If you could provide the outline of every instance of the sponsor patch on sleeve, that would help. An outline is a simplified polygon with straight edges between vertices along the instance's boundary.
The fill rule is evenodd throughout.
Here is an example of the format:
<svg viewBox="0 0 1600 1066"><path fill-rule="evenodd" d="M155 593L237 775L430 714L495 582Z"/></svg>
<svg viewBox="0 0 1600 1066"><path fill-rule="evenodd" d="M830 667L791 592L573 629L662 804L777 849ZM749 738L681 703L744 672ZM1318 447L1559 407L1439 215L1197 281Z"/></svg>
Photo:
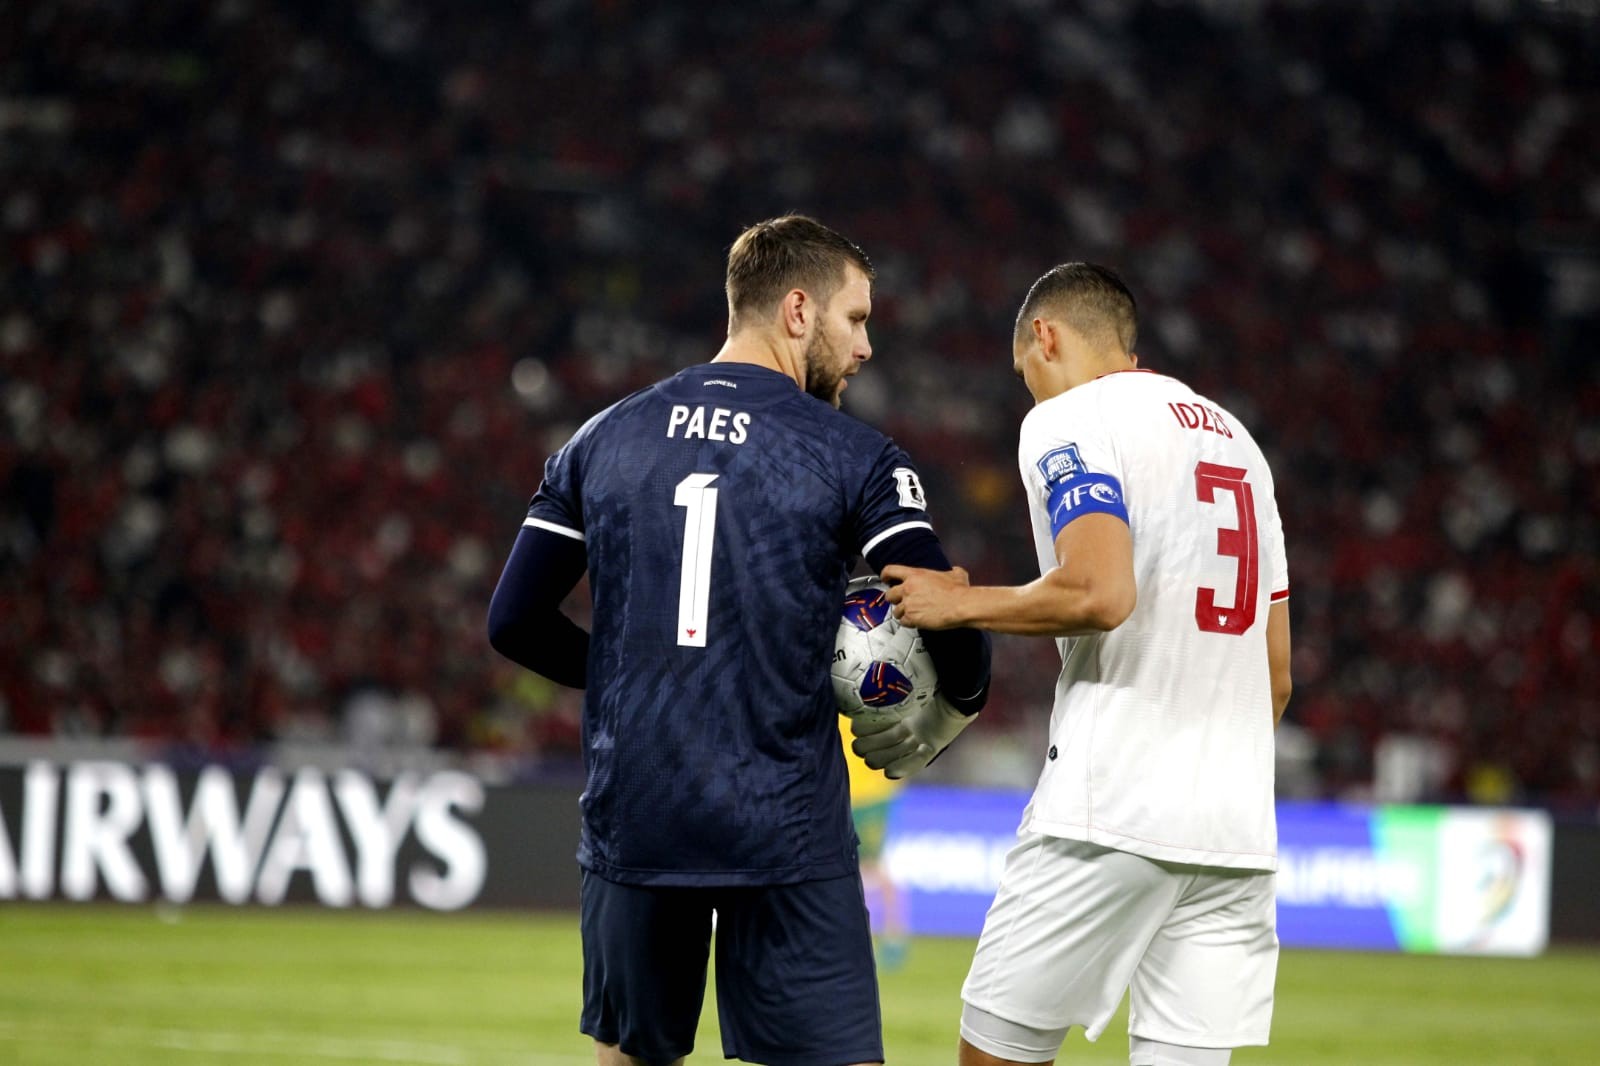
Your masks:
<svg viewBox="0 0 1600 1066"><path fill-rule="evenodd" d="M1056 485L1087 472L1075 443L1069 443L1047 452L1036 464L1042 475L1047 486L1053 490Z"/></svg>

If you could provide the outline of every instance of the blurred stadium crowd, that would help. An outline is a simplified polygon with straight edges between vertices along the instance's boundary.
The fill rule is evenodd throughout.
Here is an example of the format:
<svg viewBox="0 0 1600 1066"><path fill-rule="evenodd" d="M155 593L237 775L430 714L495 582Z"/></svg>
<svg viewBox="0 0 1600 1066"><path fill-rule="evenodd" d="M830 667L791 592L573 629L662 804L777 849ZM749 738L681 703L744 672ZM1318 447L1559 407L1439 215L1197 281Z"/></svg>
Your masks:
<svg viewBox="0 0 1600 1066"><path fill-rule="evenodd" d="M1284 736L1286 794L1525 802L1594 809L1600 789L1600 23L1580 4L1507 0L1449 5L1287 2L962 4L943 0L667 5L608 0L507 3L35 0L6 16L0 57L0 733L128 737L220 758L291 740L497 753L529 768L574 756L577 699L499 661L483 639L484 606L548 453L606 402L715 351L723 331L722 256L742 225L793 209L814 214L860 241L879 265L872 368L851 386L846 408L893 433L920 462L950 554L979 580L1022 581L1034 565L1013 450L1027 395L1009 373L1011 316L1032 278L1062 259L1089 258L1121 269L1143 303L1142 365L1184 378L1252 425L1273 459L1291 553L1296 690ZM990 774L1031 782L1057 664L1052 642L997 641L995 695L976 736Z"/></svg>

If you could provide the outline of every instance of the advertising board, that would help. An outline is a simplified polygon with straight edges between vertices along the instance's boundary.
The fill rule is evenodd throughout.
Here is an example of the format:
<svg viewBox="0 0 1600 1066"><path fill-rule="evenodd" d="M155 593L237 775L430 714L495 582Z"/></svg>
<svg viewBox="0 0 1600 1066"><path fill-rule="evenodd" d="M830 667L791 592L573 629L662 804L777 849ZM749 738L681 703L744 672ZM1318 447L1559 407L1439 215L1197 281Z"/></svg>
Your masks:
<svg viewBox="0 0 1600 1066"><path fill-rule="evenodd" d="M460 770L437 769L381 780L355 769L271 768L239 773L216 765L183 773L158 763L37 760L0 768L0 899L252 904L309 903L336 908L408 905L443 911L475 906L576 907L577 789L573 781L492 786ZM1547 945L1550 924L1552 825L1544 812L1505 809L1283 803L1279 805L1278 935L1286 946L1515 955L1537 954ZM913 933L975 936L996 889L1027 793L915 785L903 791L890 816L885 859L891 878L904 889Z"/></svg>
<svg viewBox="0 0 1600 1066"><path fill-rule="evenodd" d="M1281 803L1278 809L1280 862L1277 885L1280 941L1286 945L1428 952L1528 955L1542 951L1548 940L1552 827L1548 815L1539 811L1437 807L1367 807L1332 804ZM912 929L925 934L976 935L995 889L1027 797L1025 792L964 790L922 786L907 789L891 815L885 859L891 877L906 890Z"/></svg>

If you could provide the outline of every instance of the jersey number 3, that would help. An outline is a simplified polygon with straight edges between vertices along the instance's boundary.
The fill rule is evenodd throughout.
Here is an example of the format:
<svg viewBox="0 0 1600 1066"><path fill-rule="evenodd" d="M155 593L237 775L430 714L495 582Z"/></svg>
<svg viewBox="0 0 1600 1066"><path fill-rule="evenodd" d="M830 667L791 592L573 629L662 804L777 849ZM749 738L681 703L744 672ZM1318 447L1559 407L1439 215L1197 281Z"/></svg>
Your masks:
<svg viewBox="0 0 1600 1066"><path fill-rule="evenodd" d="M683 550L681 563L677 645L705 648L713 546L718 490L710 486L717 474L695 473L688 476L675 486L674 506L685 508Z"/></svg>
<svg viewBox="0 0 1600 1066"><path fill-rule="evenodd" d="M1216 489L1226 490L1233 499L1238 523L1237 527L1221 527L1217 535L1217 553L1237 560L1233 607L1218 607L1216 603L1217 590L1203 587L1196 590L1195 619L1199 630L1240 636L1250 629L1256 618L1259 575L1259 541L1251 486L1245 479L1247 470L1200 461L1195 468L1197 498L1203 503L1216 503Z"/></svg>

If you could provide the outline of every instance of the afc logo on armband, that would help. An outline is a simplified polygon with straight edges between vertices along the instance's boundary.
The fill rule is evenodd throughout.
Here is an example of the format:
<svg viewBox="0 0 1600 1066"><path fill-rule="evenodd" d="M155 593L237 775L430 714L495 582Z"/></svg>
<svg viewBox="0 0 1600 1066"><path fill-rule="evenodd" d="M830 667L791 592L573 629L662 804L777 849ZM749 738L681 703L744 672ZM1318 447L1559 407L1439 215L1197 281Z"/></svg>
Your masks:
<svg viewBox="0 0 1600 1066"><path fill-rule="evenodd" d="M1082 480L1058 483L1051 488L1045 507L1051 526L1053 536L1058 536L1064 527L1079 516L1094 513L1108 514L1128 522L1128 510L1122 494L1120 482L1113 476L1102 474L1086 474Z"/></svg>
<svg viewBox="0 0 1600 1066"><path fill-rule="evenodd" d="M903 507L909 507L923 510L927 510L927 501L917 473L908 467L894 468L892 473L897 485L899 503Z"/></svg>
<svg viewBox="0 0 1600 1066"><path fill-rule="evenodd" d="M1097 480L1091 483L1073 488L1063 490L1057 498L1056 510L1071 513L1090 503L1115 508L1121 506L1120 494L1114 486L1104 481Z"/></svg>
<svg viewBox="0 0 1600 1066"><path fill-rule="evenodd" d="M1045 454L1036 464L1047 485L1055 485L1073 478L1087 471L1082 460L1076 443L1068 443Z"/></svg>

